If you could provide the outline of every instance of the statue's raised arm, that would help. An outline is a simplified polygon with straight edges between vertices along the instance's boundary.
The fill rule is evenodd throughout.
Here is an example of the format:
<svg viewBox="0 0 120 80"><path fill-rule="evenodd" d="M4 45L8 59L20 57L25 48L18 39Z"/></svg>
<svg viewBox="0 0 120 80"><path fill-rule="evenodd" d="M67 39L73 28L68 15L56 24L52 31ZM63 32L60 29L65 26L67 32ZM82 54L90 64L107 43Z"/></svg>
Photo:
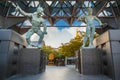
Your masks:
<svg viewBox="0 0 120 80"><path fill-rule="evenodd" d="M16 7L17 12L18 11L23 15L27 17L32 17L32 14L31 13L27 13L22 10L19 6L18 4Z"/></svg>
<svg viewBox="0 0 120 80"><path fill-rule="evenodd" d="M98 21L100 26L103 25L101 21L99 20L101 19L99 19L95 16L94 15L94 19Z"/></svg>
<svg viewBox="0 0 120 80"><path fill-rule="evenodd" d="M83 21L85 24L85 16L79 16L78 19L78 21Z"/></svg>

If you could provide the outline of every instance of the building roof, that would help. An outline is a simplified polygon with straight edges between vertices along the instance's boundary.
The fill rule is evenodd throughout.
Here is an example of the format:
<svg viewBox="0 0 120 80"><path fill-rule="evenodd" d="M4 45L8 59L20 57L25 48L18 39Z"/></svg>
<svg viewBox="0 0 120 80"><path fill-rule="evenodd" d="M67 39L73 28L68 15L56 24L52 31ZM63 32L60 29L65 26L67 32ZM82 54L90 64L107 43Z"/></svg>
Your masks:
<svg viewBox="0 0 120 80"><path fill-rule="evenodd" d="M83 16L87 14L86 8L87 9L88 7L92 7L94 12L93 11L93 15L94 15L100 18L103 23L106 23L110 26L107 28L113 27L111 28L116 28L118 29L120 25L120 1L118 0L8 0L3 0L5 1L0 1L0 15L5 18L14 19L19 21L17 22L13 22L13 25L8 26L5 28L9 28L20 23L22 24L26 18L17 11L15 11L15 7L10 3L12 2L19 5L24 11L30 13L34 13L39 6L43 7L45 16L44 14L43 18L44 17L45 18L47 26L50 27L80 27L78 26L85 27L81 25L84 22L78 22L77 18L79 17L77 16ZM60 24L63 23L64 23L64 25ZM19 26L22 27L23 27L23 25ZM6 20L5 22L8 20L4 19Z"/></svg>

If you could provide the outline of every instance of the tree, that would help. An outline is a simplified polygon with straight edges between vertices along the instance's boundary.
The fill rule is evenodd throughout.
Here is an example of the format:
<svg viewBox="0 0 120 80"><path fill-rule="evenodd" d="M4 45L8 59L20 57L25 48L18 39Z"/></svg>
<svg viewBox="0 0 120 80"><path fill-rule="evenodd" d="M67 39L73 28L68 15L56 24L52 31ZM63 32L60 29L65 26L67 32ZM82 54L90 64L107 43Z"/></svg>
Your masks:
<svg viewBox="0 0 120 80"><path fill-rule="evenodd" d="M75 52L81 48L79 47L81 47L83 42L83 38L85 34L85 32L80 32L79 35L72 39L71 39L69 43L62 44L62 46L60 46L58 50L54 48L53 48L50 46L43 46L42 49L46 54L47 56L48 57L50 53L53 53L55 57L55 58L59 57L59 55L70 57L75 56ZM99 35L96 33L95 32L94 38L98 37ZM87 42L87 46L89 43L89 39Z"/></svg>
<svg viewBox="0 0 120 80"><path fill-rule="evenodd" d="M63 54L65 56L70 57L75 56L75 52L78 50L79 50L83 43L83 38L85 34L85 32L79 32L79 36L78 34L75 38L71 39L69 43L61 44L63 45L59 47L59 53ZM98 37L99 35L96 33L95 32L94 38ZM86 44L86 47L89 43L89 39Z"/></svg>
<svg viewBox="0 0 120 80"><path fill-rule="evenodd" d="M46 54L47 58L48 58L50 53L54 54L55 59L57 56L58 58L59 53L56 49L51 47L52 46L44 46L41 48Z"/></svg>
<svg viewBox="0 0 120 80"><path fill-rule="evenodd" d="M66 43L59 47L59 52L64 55L68 57L76 56L75 55L75 51L79 49L80 49L80 48L82 45L82 40L83 36L78 36L73 39L71 39L69 43Z"/></svg>

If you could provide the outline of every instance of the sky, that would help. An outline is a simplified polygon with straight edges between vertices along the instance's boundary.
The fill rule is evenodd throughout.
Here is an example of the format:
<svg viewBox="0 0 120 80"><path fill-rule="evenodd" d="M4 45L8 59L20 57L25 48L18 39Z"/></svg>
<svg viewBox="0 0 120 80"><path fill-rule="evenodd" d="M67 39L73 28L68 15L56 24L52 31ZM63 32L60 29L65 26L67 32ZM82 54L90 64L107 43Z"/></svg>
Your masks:
<svg viewBox="0 0 120 80"><path fill-rule="evenodd" d="M85 27L47 27L47 35L45 35L43 40L44 40L46 45L49 46L53 47L54 48L59 48L57 47L61 46L62 43L67 43L72 39L74 38L76 33L76 29L78 28L78 30L83 31L85 31ZM31 41L38 41L39 37L37 34L33 34L31 37ZM67 26L68 26L67 23L66 25L64 21L61 20L59 21L54 25L57 26L58 25L63 26L64 24ZM22 24L25 26L31 26L31 23L27 20ZM85 24L83 23L76 22L73 24L77 24L75 25L79 26L82 25L80 26L85 26ZM49 21L46 21L46 25L51 25L47 22ZM43 27L41 27L41 30L43 30ZM61 25L62 23L63 25ZM25 38L25 35L24 36Z"/></svg>
<svg viewBox="0 0 120 80"><path fill-rule="evenodd" d="M67 43L72 39L75 37L76 31L77 28L82 31L85 31L85 28L81 28L75 27L66 28L62 29L63 30L56 28L58 27L48 27L47 29L47 33L49 34L45 35L43 40L44 40L46 45L49 46L54 47L52 48L57 48L62 45L60 44L62 43ZM35 35L31 36L31 40L33 41L37 41L39 38L37 34L33 34Z"/></svg>

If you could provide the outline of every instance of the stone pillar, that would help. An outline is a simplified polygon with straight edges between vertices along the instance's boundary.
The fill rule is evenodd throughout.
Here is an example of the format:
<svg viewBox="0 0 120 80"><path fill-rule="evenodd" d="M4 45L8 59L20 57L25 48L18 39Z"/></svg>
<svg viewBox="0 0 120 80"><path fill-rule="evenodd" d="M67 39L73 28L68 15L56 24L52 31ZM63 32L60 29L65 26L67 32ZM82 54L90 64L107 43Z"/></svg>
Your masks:
<svg viewBox="0 0 120 80"><path fill-rule="evenodd" d="M101 65L100 60L99 51L95 48L81 48L80 51L81 67L81 74L86 75L94 75L102 73L101 72L101 70L100 63Z"/></svg>
<svg viewBox="0 0 120 80"><path fill-rule="evenodd" d="M102 56L101 55L102 62L102 74L109 76L111 78L113 79L111 80L119 80L120 78L120 36L119 38L120 34L120 30L109 30L107 31L101 35L97 38L95 39L94 43L97 47L99 49L103 52L101 54Z"/></svg>
<svg viewBox="0 0 120 80"><path fill-rule="evenodd" d="M14 31L6 29L1 29L0 32L0 80L4 80L4 79L13 75L19 74L19 68L20 62L19 64L20 52L19 54L20 49L24 48L27 44L25 39L19 34Z"/></svg>
<svg viewBox="0 0 120 80"><path fill-rule="evenodd" d="M40 57L40 50L39 49L25 48L27 49L22 49L21 51L20 64L20 73L23 74L32 74L39 73Z"/></svg>

